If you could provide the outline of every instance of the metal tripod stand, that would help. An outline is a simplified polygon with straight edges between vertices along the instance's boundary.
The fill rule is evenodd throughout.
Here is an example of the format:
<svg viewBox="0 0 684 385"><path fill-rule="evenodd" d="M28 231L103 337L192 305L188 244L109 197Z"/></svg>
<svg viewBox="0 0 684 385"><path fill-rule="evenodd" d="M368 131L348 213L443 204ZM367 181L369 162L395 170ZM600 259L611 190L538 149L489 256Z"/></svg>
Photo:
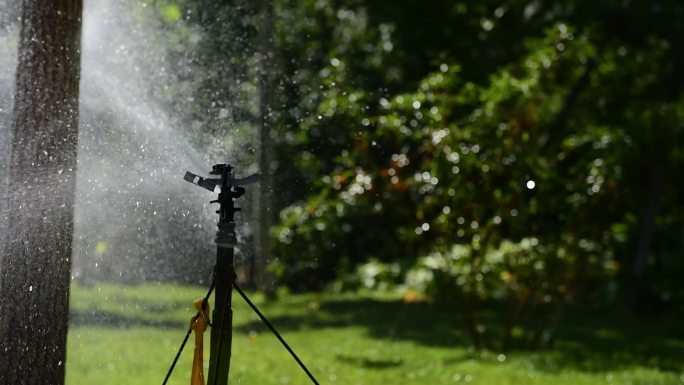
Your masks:
<svg viewBox="0 0 684 385"><path fill-rule="evenodd" d="M234 268L234 248L237 242L235 230L235 213L241 209L235 207L234 200L242 196L245 192L244 185L255 183L260 179L257 173L242 179L234 179L232 175L233 168L226 164L218 164L213 166L210 178L204 178L187 171L183 179L213 192L219 187L218 199L211 201L220 205L219 210L215 211L219 214L218 229L215 240L217 247L217 256L214 274L214 284L205 298L206 301L214 288L215 292L215 302L210 341L210 355L208 379L207 385L226 385L228 381L230 363L232 339L232 301L231 296L233 287L269 328L297 362L314 384L318 385L317 381L299 358L274 327L251 301L237 283ZM187 339L188 334L167 376L167 380Z"/></svg>
<svg viewBox="0 0 684 385"><path fill-rule="evenodd" d="M219 214L218 229L215 240L217 251L215 270L215 303L210 341L210 361L208 379L208 384L227 384L229 372L232 340L232 288L235 283L236 276L234 270L234 248L237 242L235 230L235 213L241 209L236 207L234 200L242 196L245 192L244 185L255 183L259 177L255 174L243 179L232 179L232 166L225 164L218 164L213 166L210 178L204 178L187 171L183 179L213 192L219 187L218 199L210 202L221 205L215 213Z"/></svg>

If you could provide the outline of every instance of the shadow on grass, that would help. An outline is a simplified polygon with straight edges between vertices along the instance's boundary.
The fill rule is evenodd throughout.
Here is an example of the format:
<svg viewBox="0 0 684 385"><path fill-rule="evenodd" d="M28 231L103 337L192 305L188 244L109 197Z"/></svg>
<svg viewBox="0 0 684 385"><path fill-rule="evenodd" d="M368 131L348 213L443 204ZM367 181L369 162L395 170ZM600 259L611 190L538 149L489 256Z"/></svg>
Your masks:
<svg viewBox="0 0 684 385"><path fill-rule="evenodd" d="M172 329L187 328L187 323L172 321L161 319L151 319L139 317L135 317L136 313L132 313L131 316L125 316L104 311L81 311L71 309L69 316L70 327L86 326L90 326L114 328L119 328L123 329L133 327L141 326L165 329Z"/></svg>
<svg viewBox="0 0 684 385"><path fill-rule="evenodd" d="M336 357L338 361L350 364L356 366L369 369L385 369L394 368L403 365L403 360L399 359L383 359L337 354Z"/></svg>
<svg viewBox="0 0 684 385"><path fill-rule="evenodd" d="M569 366L584 371L600 371L622 369L632 367L646 367L671 372L680 372L684 370L684 326L679 319L665 317L661 318L640 319L619 312L609 313L590 313L576 310L563 318L551 346L536 356L535 360L541 369L549 371L557 371Z"/></svg>
<svg viewBox="0 0 684 385"><path fill-rule="evenodd" d="M446 347L466 343L464 332L461 327L462 322L458 313L448 306L441 304L392 302L369 299L342 301L327 301L320 304L320 308L305 315L291 315L279 316L271 318L266 314L279 330L300 330L330 328L343 328L353 326L363 326L373 338L377 338L415 341L425 345ZM266 330L260 320L255 320L236 328L244 332L252 330Z"/></svg>
<svg viewBox="0 0 684 385"><path fill-rule="evenodd" d="M662 371L677 372L684 370L684 325L674 318L650 319L637 319L616 313L590 313L573 310L566 313L551 344L541 352L528 352L519 348L510 353L514 356L523 356L531 361L538 370L552 372L573 369L588 372L614 371L634 367L646 367ZM372 338L414 342L427 346L440 347L468 346L470 342L464 328L462 316L454 305L443 303L405 303L401 301L385 301L366 298L362 299L327 301L322 302L319 309L306 314L278 316L271 319L278 330L285 331L304 331L308 329L363 327ZM255 320L237 328L245 333L251 330L266 330L259 320ZM364 358L343 357L339 358L361 366L373 367L374 363L362 362ZM380 367L400 364L382 362L375 366Z"/></svg>

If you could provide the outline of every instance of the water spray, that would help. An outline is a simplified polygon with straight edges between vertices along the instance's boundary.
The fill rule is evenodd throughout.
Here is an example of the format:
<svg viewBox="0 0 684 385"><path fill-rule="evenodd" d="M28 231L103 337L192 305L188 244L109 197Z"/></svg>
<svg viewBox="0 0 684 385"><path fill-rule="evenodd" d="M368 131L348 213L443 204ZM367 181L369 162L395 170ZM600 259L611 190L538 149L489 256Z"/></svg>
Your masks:
<svg viewBox="0 0 684 385"><path fill-rule="evenodd" d="M217 255L213 281L206 295L197 306L198 311L191 321L191 325L171 366L163 383L165 385L169 378L196 322L200 320L211 326L209 371L207 385L226 385L228 381L232 340L232 288L235 288L238 293L273 333L304 371L314 384L318 385L317 381L275 328L258 309L236 282L236 275L234 269L234 248L237 243L235 213L241 209L235 206L235 200L245 194L245 185L256 183L259 179L259 174L254 174L238 180L233 177L233 168L226 164L218 164L213 166L210 177L205 178L187 171L183 179L189 182L213 192L220 188L218 199L209 202L219 204L219 209L215 212L219 214L218 229L215 240L217 247ZM208 319L206 312L209 297L215 289L215 302L212 324ZM196 378L202 378L202 375L196 376L193 369L193 385ZM198 381L203 384L203 379Z"/></svg>

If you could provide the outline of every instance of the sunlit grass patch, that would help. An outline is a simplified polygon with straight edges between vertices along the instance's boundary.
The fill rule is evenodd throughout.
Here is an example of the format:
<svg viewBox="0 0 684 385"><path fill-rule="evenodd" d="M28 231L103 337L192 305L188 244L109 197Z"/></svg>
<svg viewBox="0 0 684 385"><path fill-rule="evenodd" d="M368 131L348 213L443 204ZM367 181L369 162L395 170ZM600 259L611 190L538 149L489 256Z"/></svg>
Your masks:
<svg viewBox="0 0 684 385"><path fill-rule="evenodd" d="M675 322L654 321L635 330L637 323L612 320L596 329L596 320L582 325L576 318L550 349L541 352L479 353L469 350L459 315L446 305L423 303L409 303L384 295L343 296L310 294L288 295L270 303L256 293L253 299L272 320L322 384L431 384L684 384L684 340ZM67 385L92 384L161 384L193 314L191 302L205 294L205 288L150 284L142 286L103 285L86 288L75 286L72 293L72 325L69 335L67 370ZM309 380L287 353L236 294L230 384L308 384ZM168 384L189 384L192 347L192 338ZM205 358L209 357L208 338L205 342ZM633 338L636 332L643 334L639 341Z"/></svg>

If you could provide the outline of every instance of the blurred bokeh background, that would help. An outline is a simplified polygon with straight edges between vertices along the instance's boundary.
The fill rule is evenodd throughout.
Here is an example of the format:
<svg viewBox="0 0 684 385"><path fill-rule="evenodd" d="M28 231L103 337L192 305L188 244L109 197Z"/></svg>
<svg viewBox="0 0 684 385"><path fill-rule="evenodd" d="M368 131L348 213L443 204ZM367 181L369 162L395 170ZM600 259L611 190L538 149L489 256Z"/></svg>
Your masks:
<svg viewBox="0 0 684 385"><path fill-rule="evenodd" d="M684 384L684 177L684 3L678 0L371 1L367 0L92 0L85 1L72 307L67 378L70 384L161 381L190 316L191 300L208 284L214 257L212 196L181 180L186 169L205 176L213 163L233 163L239 177L260 170L264 179L245 196L239 221L238 276L297 344L325 384L565 383ZM233 381L264 384L305 383L293 366L244 308L238 308ZM17 45L19 4L0 0L0 177L4 179Z"/></svg>

